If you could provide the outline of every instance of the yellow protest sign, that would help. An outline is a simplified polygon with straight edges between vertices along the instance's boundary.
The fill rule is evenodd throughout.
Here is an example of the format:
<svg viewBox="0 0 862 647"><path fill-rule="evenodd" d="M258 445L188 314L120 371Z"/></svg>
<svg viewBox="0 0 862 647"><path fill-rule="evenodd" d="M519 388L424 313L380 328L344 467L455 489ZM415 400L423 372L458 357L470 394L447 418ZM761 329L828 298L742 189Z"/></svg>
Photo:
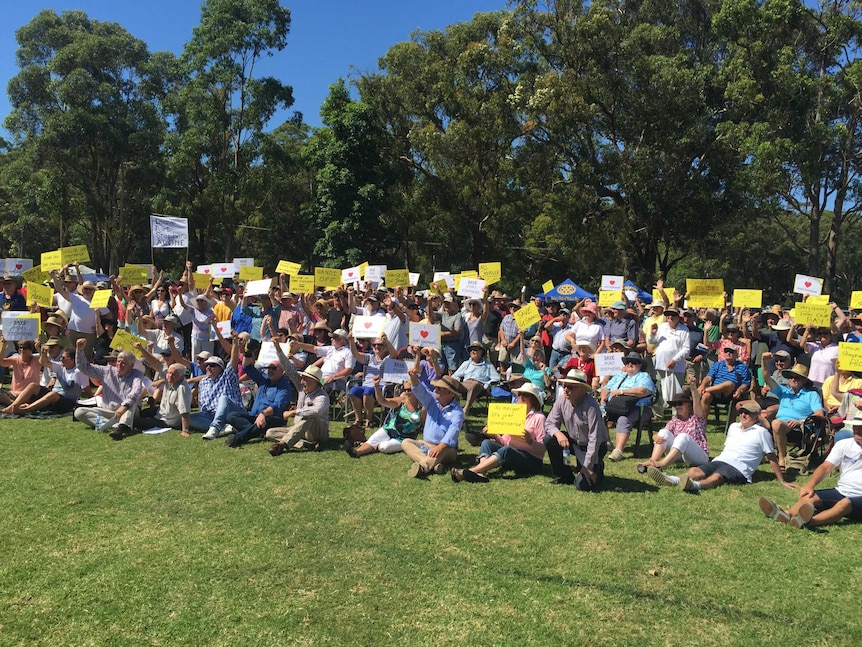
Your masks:
<svg viewBox="0 0 862 647"><path fill-rule="evenodd" d="M748 289L735 289L733 293L733 306L735 307L762 308L762 290Z"/></svg>
<svg viewBox="0 0 862 647"><path fill-rule="evenodd" d="M449 289L448 285L445 279L440 279L436 281L429 284L429 288L431 292L441 295L441 296L445 294Z"/></svg>
<svg viewBox="0 0 862 647"><path fill-rule="evenodd" d="M134 265L126 265L120 268L119 278L122 285L131 285L139 283L142 284L147 282L149 273L148 268Z"/></svg>
<svg viewBox="0 0 862 647"><path fill-rule="evenodd" d="M360 277L364 278L365 274L366 271L369 266L369 262L365 261L358 266Z"/></svg>
<svg viewBox="0 0 862 647"><path fill-rule="evenodd" d="M276 273L282 273L291 276L299 275L301 264L285 260L280 260L276 267Z"/></svg>
<svg viewBox="0 0 862 647"><path fill-rule="evenodd" d="M844 342L839 342L839 351L837 368L841 370L854 371L862 371L862 344L858 343Z"/></svg>
<svg viewBox="0 0 862 647"><path fill-rule="evenodd" d="M29 284L36 283L40 284L51 279L50 274L42 269L40 265L38 265L28 270L22 272L22 278Z"/></svg>
<svg viewBox="0 0 862 647"><path fill-rule="evenodd" d="M289 291L298 294L306 294L313 293L315 288L315 277L312 275L300 275L298 274L289 276Z"/></svg>
<svg viewBox="0 0 862 647"><path fill-rule="evenodd" d="M61 251L57 250L55 251L41 253L41 267L44 271L48 271L56 269L61 269L63 265Z"/></svg>
<svg viewBox="0 0 862 647"><path fill-rule="evenodd" d="M813 304L806 302L796 302L794 316L797 324L811 324L816 327L829 328L831 325L831 310L830 306L821 304Z"/></svg>
<svg viewBox="0 0 862 647"><path fill-rule="evenodd" d="M315 267L314 274L314 282L316 286L321 286L325 288L338 288L341 284L341 270L333 268Z"/></svg>
<svg viewBox="0 0 862 647"><path fill-rule="evenodd" d="M263 277L263 268L255 266L240 266L238 276L238 280L248 281L251 280L261 280Z"/></svg>
<svg viewBox="0 0 862 647"><path fill-rule="evenodd" d="M542 287L543 293L546 294L553 290L554 289L554 285L552 280L549 280L543 284Z"/></svg>
<svg viewBox="0 0 862 647"><path fill-rule="evenodd" d="M86 245L78 245L61 248L58 251L60 252L62 264L72 264L76 262L88 262L90 259L89 253Z"/></svg>
<svg viewBox="0 0 862 647"><path fill-rule="evenodd" d="M134 335L123 329L118 329L109 347L118 350L125 350L133 353L137 359L141 359L142 354L135 346L136 343L140 343L146 349L149 340Z"/></svg>
<svg viewBox="0 0 862 647"><path fill-rule="evenodd" d="M857 310L862 309L862 291L852 291L850 301L849 308L853 310Z"/></svg>
<svg viewBox="0 0 862 647"><path fill-rule="evenodd" d="M492 435L498 435L523 436L525 432L525 426L527 411L527 404L496 403L492 402L489 406L488 415L488 433Z"/></svg>
<svg viewBox="0 0 862 647"><path fill-rule="evenodd" d="M461 277L466 278L479 278L479 274L478 271L474 270L469 270L467 271L462 271L460 274Z"/></svg>
<svg viewBox="0 0 862 647"><path fill-rule="evenodd" d="M480 263L478 272L480 277L484 279L486 286L492 285L494 283L498 282L501 278L502 271L500 262L489 262L485 263Z"/></svg>
<svg viewBox="0 0 862 647"><path fill-rule="evenodd" d="M109 300L113 293L112 290L106 289L104 290L96 290L90 302L90 308L95 309L107 307Z"/></svg>
<svg viewBox="0 0 862 647"><path fill-rule="evenodd" d="M688 294L688 307L722 308L725 306L724 295L724 284L723 279L686 279L686 290Z"/></svg>
<svg viewBox="0 0 862 647"><path fill-rule="evenodd" d="M601 307L607 307L613 305L617 301L621 300L622 295L621 291L604 290L600 290L598 297L598 305Z"/></svg>
<svg viewBox="0 0 862 647"><path fill-rule="evenodd" d="M53 307L53 303L54 291L52 287L47 287L37 283L33 283L27 285L27 302L28 304L34 301L41 307L48 308Z"/></svg>
<svg viewBox="0 0 862 647"><path fill-rule="evenodd" d="M659 290L653 288L652 293L652 299L653 299L652 303L662 304L664 301Z"/></svg>
<svg viewBox="0 0 862 647"><path fill-rule="evenodd" d="M385 283L387 287L392 288L398 286L409 286L410 282L409 273L409 269L401 269L393 270L387 269L385 275Z"/></svg>
<svg viewBox="0 0 862 647"><path fill-rule="evenodd" d="M461 277L463 275L459 274L455 274L454 276L453 274L453 289L456 294L458 290L459 290Z"/></svg>
<svg viewBox="0 0 862 647"><path fill-rule="evenodd" d="M532 300L530 303L512 314L517 325L520 330L524 330L537 322L541 320L541 316L535 303Z"/></svg>
<svg viewBox="0 0 862 647"><path fill-rule="evenodd" d="M810 304L814 304L827 305L830 303L830 295L813 295L809 296L806 302Z"/></svg>

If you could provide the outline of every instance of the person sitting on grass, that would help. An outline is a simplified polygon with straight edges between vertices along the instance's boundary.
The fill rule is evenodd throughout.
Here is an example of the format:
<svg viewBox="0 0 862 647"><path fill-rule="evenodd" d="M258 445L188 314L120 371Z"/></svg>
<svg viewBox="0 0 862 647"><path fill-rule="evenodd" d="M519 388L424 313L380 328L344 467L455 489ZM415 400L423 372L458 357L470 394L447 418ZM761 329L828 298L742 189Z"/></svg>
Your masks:
<svg viewBox="0 0 862 647"><path fill-rule="evenodd" d="M789 387L778 385L768 374L764 372L764 381L779 398L779 408L775 418L771 424L773 437L778 450L778 464L783 470L787 452L787 438L789 433L794 430L802 430L806 419L810 416L824 416L819 392L811 389L808 377L808 367L798 363L791 368L783 371L782 375L789 380Z"/></svg>
<svg viewBox="0 0 862 647"><path fill-rule="evenodd" d="M845 518L855 521L862 521L862 416L857 416L850 421L853 429L853 436L836 442L823 463L817 467L805 485L800 489L797 502L786 512L767 497L760 497L759 506L766 516L781 523L785 523L797 528L823 526L835 524ZM813 489L836 468L840 470L837 486L833 488L818 490Z"/></svg>
<svg viewBox="0 0 862 647"><path fill-rule="evenodd" d="M75 364L75 352L71 349L64 349L58 361L53 361L49 355L49 345L43 344L40 349L40 363L42 367L50 370L52 377L46 386L41 386L37 383L28 385L10 406L17 416L36 412L44 409L56 414L68 414L73 412L83 391L89 395L90 389L89 378L78 370Z"/></svg>
<svg viewBox="0 0 862 647"><path fill-rule="evenodd" d="M600 404L604 405L609 421L613 417L607 408L609 403L613 403L614 398L619 397L624 403L628 397L637 399L631 402L627 412L616 417L615 447L609 456L609 460L616 462L624 458L623 451L627 443L634 425L638 423L646 424L653 418L653 412L650 405L655 391L655 385L652 378L643 370L644 361L637 352L631 352L622 358L623 370L612 378L602 390Z"/></svg>
<svg viewBox="0 0 862 647"><path fill-rule="evenodd" d="M415 439L425 423L426 412L421 405L412 390L412 385L411 381L405 381L400 396L396 398L385 398L380 385L380 376L374 376L373 381L376 400L382 407L392 410L392 414L388 416L383 426L376 431L364 442L355 447L346 439L344 449L351 457L356 458L376 452L388 454L397 453L403 451L402 444L405 439Z"/></svg>
<svg viewBox="0 0 862 647"><path fill-rule="evenodd" d="M480 448L478 464L471 468L463 470L453 468L450 473L452 480L456 482L487 483L489 480L485 473L499 466L501 472L510 469L518 476L531 476L542 472L542 463L545 451L544 441L545 433L545 417L542 411L544 399L542 393L534 384L528 382L511 392L518 396L518 403L527 406L527 414L523 435L495 435L483 441ZM485 426L483 433L488 432Z"/></svg>
<svg viewBox="0 0 862 647"><path fill-rule="evenodd" d="M699 391L695 389L685 391L667 404L674 408L676 415L661 429L653 437L654 447L650 460L637 464L637 472L647 473L655 480L654 471L661 472L667 467L681 460L688 466L700 466L709 462L708 445L706 435L707 413L702 404Z"/></svg>
<svg viewBox="0 0 862 647"><path fill-rule="evenodd" d="M135 427L144 430L159 428L181 429L181 436L189 436L191 404L192 400L191 390L185 379L186 370L184 365L180 363L173 363L168 366L162 388L158 407L152 407L142 410L141 414L135 422Z"/></svg>
<svg viewBox="0 0 862 647"><path fill-rule="evenodd" d="M712 489L724 484L739 485L751 482L751 476L766 456L779 483L789 488L795 487L786 481L778 464L771 436L765 428L758 424L761 411L760 407L754 400L746 400L737 404L736 411L741 420L730 425L722 452L713 460L703 465L690 468L687 473L679 477L665 474L657 470L649 472L657 484L665 486L679 486L684 492L697 493L701 490Z"/></svg>
<svg viewBox="0 0 862 647"><path fill-rule="evenodd" d="M406 439L402 443L403 452L413 461L407 475L412 478L421 478L431 473L444 474L447 467L457 460L458 438L465 416L459 402L462 387L459 382L450 376L444 376L437 380L432 381L433 394L419 381L419 371L412 367L409 372L412 391L427 412L423 430L423 440Z"/></svg>
<svg viewBox="0 0 862 647"><path fill-rule="evenodd" d="M558 381L562 386L565 396L558 398L546 420L544 442L554 478L551 483L555 485L573 485L580 491L593 491L604 478L604 457L607 452L609 437L608 430L600 408L592 394L592 390L585 372L573 369ZM564 457L574 456L576 460L576 472ZM565 432L560 429L565 426Z"/></svg>
<svg viewBox="0 0 862 647"><path fill-rule="evenodd" d="M266 431L266 439L275 442L267 449L274 458L291 449L307 449L320 450L329 439L329 413L330 397L323 387L323 372L318 366L309 366L303 371L295 373L299 383L299 394L296 406L284 412L282 417L286 421L294 417L293 426L273 426ZM276 348L280 363L289 371L295 371L290 360L285 357L277 343Z"/></svg>
<svg viewBox="0 0 862 647"><path fill-rule="evenodd" d="M0 367L7 368L12 368L12 374L11 391L0 390L0 404L7 406L1 412L7 414L17 414L16 407L30 400L21 400L20 395L32 384L38 390L41 371L40 358L34 354L35 348L35 342L27 340L17 342L18 355L6 357L7 349L7 342L0 334Z"/></svg>

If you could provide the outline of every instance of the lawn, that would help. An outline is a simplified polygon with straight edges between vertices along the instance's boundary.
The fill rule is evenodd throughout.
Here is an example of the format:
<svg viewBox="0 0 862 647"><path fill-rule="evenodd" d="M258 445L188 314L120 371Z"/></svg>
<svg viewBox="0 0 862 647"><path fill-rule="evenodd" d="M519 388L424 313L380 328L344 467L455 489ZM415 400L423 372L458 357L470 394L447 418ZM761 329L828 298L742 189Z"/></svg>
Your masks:
<svg viewBox="0 0 862 647"><path fill-rule="evenodd" d="M862 625L853 609L859 595L862 570L853 556L861 527L847 524L818 532L797 530L765 520L756 503L762 493L788 505L795 494L777 484L763 465L754 484L690 495L673 488L657 488L636 472L632 458L609 466L605 490L591 495L549 485L547 476L525 479L494 478L489 485L454 484L447 476L414 481L405 477L409 461L402 455L351 459L341 450L271 457L260 442L238 450L173 433L114 441L65 418L45 421L0 419L0 453L3 457L0 546L0 645L753 645L776 644L858 645L862 640ZM462 443L460 463L470 465L477 450ZM724 435L713 430L708 436L715 456Z"/></svg>

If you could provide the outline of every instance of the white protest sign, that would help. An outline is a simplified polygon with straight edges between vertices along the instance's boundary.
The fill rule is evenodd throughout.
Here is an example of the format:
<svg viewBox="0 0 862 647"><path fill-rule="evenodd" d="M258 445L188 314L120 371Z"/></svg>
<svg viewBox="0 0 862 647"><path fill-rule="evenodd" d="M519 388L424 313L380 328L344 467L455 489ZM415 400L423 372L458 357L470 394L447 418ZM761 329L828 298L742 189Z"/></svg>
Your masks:
<svg viewBox="0 0 862 647"><path fill-rule="evenodd" d="M198 265L197 268L196 273L200 274L211 275L213 271L211 263L206 265Z"/></svg>
<svg viewBox="0 0 862 647"><path fill-rule="evenodd" d="M420 277L420 273L409 272L409 282L410 286L417 286Z"/></svg>
<svg viewBox="0 0 862 647"><path fill-rule="evenodd" d="M445 279L446 277L451 276L449 272L442 271L438 271L434 273L432 282L435 282L441 279Z"/></svg>
<svg viewBox="0 0 862 647"><path fill-rule="evenodd" d="M254 266L254 257L245 257L243 258L234 258L233 263L238 272L239 268L245 266Z"/></svg>
<svg viewBox="0 0 862 647"><path fill-rule="evenodd" d="M268 294L273 279L260 279L262 280L247 281L245 288L244 295L247 296L263 295Z"/></svg>
<svg viewBox="0 0 862 647"><path fill-rule="evenodd" d="M10 276L21 276L26 271L33 268L33 259L13 258L7 258L5 261L5 272Z"/></svg>
<svg viewBox="0 0 862 647"><path fill-rule="evenodd" d="M620 275L602 275L601 280L601 290L614 291L618 292L623 289L624 277Z"/></svg>
<svg viewBox="0 0 862 647"><path fill-rule="evenodd" d="M804 295L814 296L818 296L821 294L822 290L823 279L800 274L796 274L794 284L793 292Z"/></svg>
<svg viewBox="0 0 862 647"><path fill-rule="evenodd" d="M372 281L378 283L382 283L384 280L387 267L386 265L369 265L365 271L365 281Z"/></svg>
<svg viewBox="0 0 862 647"><path fill-rule="evenodd" d="M371 316L357 315L352 318L352 327L353 337L358 339L363 338L373 338L380 337L384 329L386 318L381 316Z"/></svg>
<svg viewBox="0 0 862 647"><path fill-rule="evenodd" d="M40 330L40 318L38 314L31 314L27 312L3 312L2 319L3 336L6 341L25 341L38 339Z"/></svg>
<svg viewBox="0 0 862 647"><path fill-rule="evenodd" d="M460 280L457 294L464 297L481 299L483 296L483 290L485 286L485 279L469 278L461 278Z"/></svg>
<svg viewBox="0 0 862 647"><path fill-rule="evenodd" d="M222 337L226 338L230 338L231 328L231 321L229 320L217 322L216 326L221 333Z"/></svg>
<svg viewBox="0 0 862 647"><path fill-rule="evenodd" d="M361 274L359 266L356 266L342 269L342 275L341 282L344 284L349 284L354 283L360 280Z"/></svg>
<svg viewBox="0 0 862 647"><path fill-rule="evenodd" d="M616 375L622 371L622 359L625 353L619 352L614 353L602 353L594 356L596 372L598 376L603 377Z"/></svg>
<svg viewBox="0 0 862 647"><path fill-rule="evenodd" d="M631 288L625 288L624 293L627 298L629 302L634 302L637 298L638 294L637 291Z"/></svg>
<svg viewBox="0 0 862 647"><path fill-rule="evenodd" d="M216 263L212 264L212 276L219 278L233 278L236 272L236 269L233 263L223 262L225 263Z"/></svg>
<svg viewBox="0 0 862 647"><path fill-rule="evenodd" d="M409 322L409 335L408 344L411 346L416 346L440 349L440 325L425 324Z"/></svg>
<svg viewBox="0 0 862 647"><path fill-rule="evenodd" d="M408 368L406 362L390 358L384 360L383 382L396 383L400 384L409 379Z"/></svg>
<svg viewBox="0 0 862 647"><path fill-rule="evenodd" d="M274 363L278 363L278 358L274 343L270 341L261 342L260 350L257 358L254 365L258 367L268 366Z"/></svg>
<svg viewBox="0 0 862 647"><path fill-rule="evenodd" d="M150 215L151 233L151 247L156 248L187 248L189 245L188 228L188 221L186 218L164 217Z"/></svg>

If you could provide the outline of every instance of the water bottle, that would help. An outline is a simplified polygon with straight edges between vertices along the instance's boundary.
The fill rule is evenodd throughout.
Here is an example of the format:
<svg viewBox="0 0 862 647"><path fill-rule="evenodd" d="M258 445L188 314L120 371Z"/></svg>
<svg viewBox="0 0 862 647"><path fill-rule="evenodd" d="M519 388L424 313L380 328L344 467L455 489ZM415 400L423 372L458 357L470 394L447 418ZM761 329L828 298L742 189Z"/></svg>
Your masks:
<svg viewBox="0 0 862 647"><path fill-rule="evenodd" d="M102 427L103 421L102 414L98 411L97 414L95 425L96 430L101 430L101 425Z"/></svg>
<svg viewBox="0 0 862 647"><path fill-rule="evenodd" d="M568 448L562 450L562 457L563 463L566 467L571 465L570 456L570 452Z"/></svg>

